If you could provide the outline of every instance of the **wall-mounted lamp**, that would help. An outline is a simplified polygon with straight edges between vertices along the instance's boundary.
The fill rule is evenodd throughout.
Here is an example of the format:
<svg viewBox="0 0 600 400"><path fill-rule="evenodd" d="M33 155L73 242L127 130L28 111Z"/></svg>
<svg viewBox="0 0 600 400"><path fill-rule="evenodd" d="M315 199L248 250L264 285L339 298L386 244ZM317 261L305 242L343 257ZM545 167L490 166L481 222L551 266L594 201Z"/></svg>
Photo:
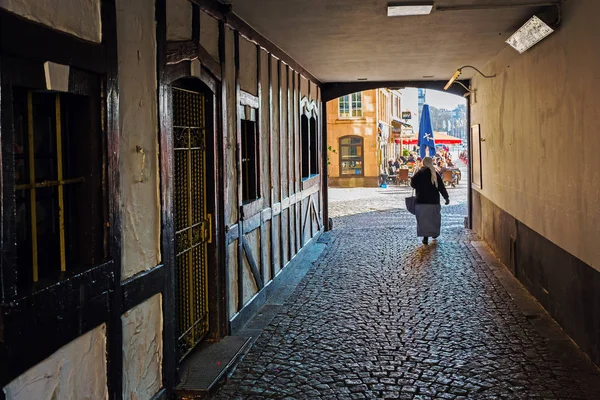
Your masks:
<svg viewBox="0 0 600 400"><path fill-rule="evenodd" d="M541 19L534 15L518 30L505 41L507 43L521 54L554 32L552 28Z"/></svg>
<svg viewBox="0 0 600 400"><path fill-rule="evenodd" d="M461 83L462 82L457 81L458 77L461 75L463 69L466 68L470 68L475 70L476 71L485 78L492 78L496 76L495 74L493 75L489 75L489 76L484 74L478 69L472 66L468 65L459 68L450 79L446 85L445 84L444 90L448 90L448 89L452 84L456 82L462 86L467 90L467 94L464 96L466 97L470 94L471 90Z"/></svg>

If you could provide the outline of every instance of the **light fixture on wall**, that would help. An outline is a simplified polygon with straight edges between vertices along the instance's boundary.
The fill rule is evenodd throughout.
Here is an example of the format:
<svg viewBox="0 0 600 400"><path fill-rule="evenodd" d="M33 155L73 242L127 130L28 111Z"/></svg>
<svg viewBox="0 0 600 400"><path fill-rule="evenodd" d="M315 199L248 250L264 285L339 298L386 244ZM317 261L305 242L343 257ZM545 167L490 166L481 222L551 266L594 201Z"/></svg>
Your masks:
<svg viewBox="0 0 600 400"><path fill-rule="evenodd" d="M534 15L518 30L505 41L507 43L521 54L554 32L554 30L540 18Z"/></svg>
<svg viewBox="0 0 600 400"><path fill-rule="evenodd" d="M463 69L468 68L474 69L477 72L485 78L493 78L497 75L489 75L489 76L484 74L478 69L474 67L469 65L465 65L456 70L456 71L445 86L443 90L448 90L453 83L457 83L459 84L467 90L467 92L465 96L466 98L470 93L472 91L459 81L457 81L457 80L461 74Z"/></svg>
<svg viewBox="0 0 600 400"><path fill-rule="evenodd" d="M433 2L419 2L421 3L407 4L389 4L387 10L387 17L408 16L427 15L431 13L433 9Z"/></svg>

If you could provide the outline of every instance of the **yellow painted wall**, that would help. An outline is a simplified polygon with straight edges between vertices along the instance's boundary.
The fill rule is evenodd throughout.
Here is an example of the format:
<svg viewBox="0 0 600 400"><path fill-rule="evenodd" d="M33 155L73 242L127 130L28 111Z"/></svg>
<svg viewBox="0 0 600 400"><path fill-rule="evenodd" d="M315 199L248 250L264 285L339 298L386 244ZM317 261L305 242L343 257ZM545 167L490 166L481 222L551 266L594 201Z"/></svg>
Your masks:
<svg viewBox="0 0 600 400"><path fill-rule="evenodd" d="M354 135L363 137L364 152L364 177L377 177L379 173L376 156L377 148L377 134L376 101L376 90L364 91L362 97L363 117L359 118L339 118L338 112L339 102L337 98L327 103L327 127L328 145L338 153L329 152L329 177L340 177L339 149L339 139L344 136L350 135Z"/></svg>
<svg viewBox="0 0 600 400"><path fill-rule="evenodd" d="M362 186L372 186L377 185L377 178L380 173L378 154L379 147L378 140L378 123L383 122L389 125L392 119L397 113L392 111L394 105L399 109L399 96L397 102L392 101L395 95L385 89L375 89L362 92L362 117L344 118L339 118L339 100L335 99L327 102L327 133L328 145L337 153L329 152L329 170L330 185L351 187ZM350 135L363 136L364 166L363 177L340 176L339 138ZM394 148L392 135L391 134L387 145L389 157L393 157L392 153Z"/></svg>

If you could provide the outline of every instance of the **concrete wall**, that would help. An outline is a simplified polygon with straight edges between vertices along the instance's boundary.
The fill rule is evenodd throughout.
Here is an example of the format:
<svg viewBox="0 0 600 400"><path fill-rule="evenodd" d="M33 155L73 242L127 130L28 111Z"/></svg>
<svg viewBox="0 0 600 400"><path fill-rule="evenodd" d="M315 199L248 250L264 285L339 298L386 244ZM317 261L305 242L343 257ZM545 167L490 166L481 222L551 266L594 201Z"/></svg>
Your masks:
<svg viewBox="0 0 600 400"><path fill-rule="evenodd" d="M19 15L25 18L42 24L63 32L71 34L83 39L94 42L101 42L102 36L100 0L38 0L34 1L28 0L0 0L0 7Z"/></svg>
<svg viewBox="0 0 600 400"><path fill-rule="evenodd" d="M120 135L120 164L123 229L122 258L122 279L127 278L158 265L160 261L160 200L159 196L157 99L156 90L156 42L153 0L117 0L117 18L120 102L119 106L121 130ZM138 147L142 149L143 154L137 151Z"/></svg>
<svg viewBox="0 0 600 400"><path fill-rule="evenodd" d="M600 247L597 242L600 235L600 158L597 154L600 123L598 108L600 101L600 51L597 46L590 45L590 39L600 36L600 27L596 21L600 8L600 3L592 0L565 3L562 25L559 30L522 55L508 47L486 66L484 72L498 74L494 79L474 78L473 85L477 91L476 102L472 107L472 124L481 124L482 175L483 188L481 194L532 229L594 268L600 271Z"/></svg>
<svg viewBox="0 0 600 400"><path fill-rule="evenodd" d="M481 124L482 189L476 189L473 198L473 227L492 247L503 261L596 364L600 365L600 249L600 232L600 159L597 154L597 141L600 136L600 114L597 110L600 103L600 50L591 43L600 33L596 17L600 11L600 3L593 0L564 3L561 28L522 55L508 47L484 68L485 73L498 75L492 79L477 77L473 80L476 103L472 105L472 124Z"/></svg>
<svg viewBox="0 0 600 400"><path fill-rule="evenodd" d="M41 400L72 399L91 400L108 399L106 347L107 342L105 325L102 325L83 335L61 348L49 357L9 383L4 389L7 400Z"/></svg>

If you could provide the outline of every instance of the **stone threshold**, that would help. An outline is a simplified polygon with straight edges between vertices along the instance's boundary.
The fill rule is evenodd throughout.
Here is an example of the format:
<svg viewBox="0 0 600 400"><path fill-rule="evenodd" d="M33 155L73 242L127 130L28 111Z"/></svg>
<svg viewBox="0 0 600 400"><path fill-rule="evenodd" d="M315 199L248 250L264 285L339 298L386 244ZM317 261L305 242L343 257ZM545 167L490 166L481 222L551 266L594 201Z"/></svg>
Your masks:
<svg viewBox="0 0 600 400"><path fill-rule="evenodd" d="M494 275L538 333L546 342L551 352L560 360L563 365L572 370L582 389L587 398L600 398L600 370L551 316L535 298L498 258L490 247L483 241L472 241L471 244L479 255L490 272Z"/></svg>
<svg viewBox="0 0 600 400"><path fill-rule="evenodd" d="M219 386L219 382L232 370L250 343L250 338L243 336L226 336L221 341L213 343L208 342L204 343L187 358L183 362L180 367L180 371L181 381L174 390L175 398L183 400L194 399L203 399L208 398L213 391Z"/></svg>

